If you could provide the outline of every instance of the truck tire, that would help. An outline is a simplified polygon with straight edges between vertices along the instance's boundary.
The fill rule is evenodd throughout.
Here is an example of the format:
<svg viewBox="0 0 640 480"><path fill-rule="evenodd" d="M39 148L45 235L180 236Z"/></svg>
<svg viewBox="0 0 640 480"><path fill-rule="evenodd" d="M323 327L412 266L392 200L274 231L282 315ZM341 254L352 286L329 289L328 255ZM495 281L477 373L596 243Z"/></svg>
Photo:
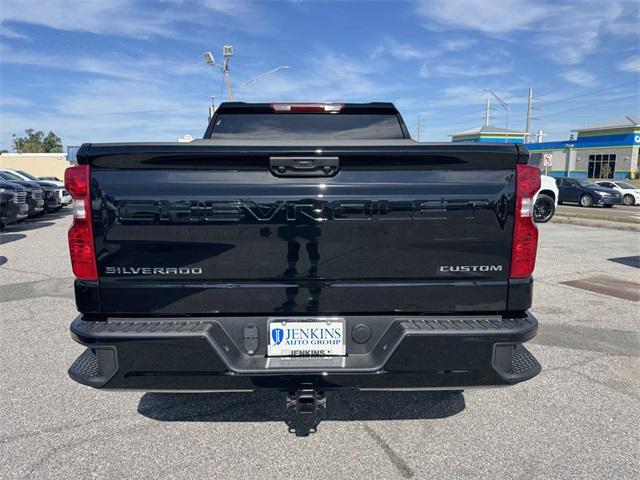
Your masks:
<svg viewBox="0 0 640 480"><path fill-rule="evenodd" d="M627 206L631 206L635 204L635 199L632 195L626 194L623 198L623 204Z"/></svg>
<svg viewBox="0 0 640 480"><path fill-rule="evenodd" d="M594 202L592 196L588 194L584 194L580 197L579 202L580 206L585 207L592 207Z"/></svg>
<svg viewBox="0 0 640 480"><path fill-rule="evenodd" d="M534 205L534 219L536 223L545 223L549 221L553 216L555 211L555 204L553 199L549 195L543 194L539 194Z"/></svg>

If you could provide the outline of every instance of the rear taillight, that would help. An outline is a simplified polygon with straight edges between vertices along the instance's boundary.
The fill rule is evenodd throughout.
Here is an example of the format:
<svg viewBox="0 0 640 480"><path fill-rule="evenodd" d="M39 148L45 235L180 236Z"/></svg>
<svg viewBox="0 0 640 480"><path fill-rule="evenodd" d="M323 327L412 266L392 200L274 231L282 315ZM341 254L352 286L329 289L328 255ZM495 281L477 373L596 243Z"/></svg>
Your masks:
<svg viewBox="0 0 640 480"><path fill-rule="evenodd" d="M89 165L80 165L67 168L65 172L65 186L73 199L73 222L68 234L70 255L73 271L77 278L83 280L97 280L97 272L92 227L89 183L90 179Z"/></svg>
<svg viewBox="0 0 640 480"><path fill-rule="evenodd" d="M516 203L510 272L510 278L514 279L527 278L532 274L535 266L538 238L538 230L533 220L533 199L541 184L540 171L538 167L517 164L516 169Z"/></svg>
<svg viewBox="0 0 640 480"><path fill-rule="evenodd" d="M270 105L273 111L277 113L339 113L344 106L344 104L332 103L271 103Z"/></svg>

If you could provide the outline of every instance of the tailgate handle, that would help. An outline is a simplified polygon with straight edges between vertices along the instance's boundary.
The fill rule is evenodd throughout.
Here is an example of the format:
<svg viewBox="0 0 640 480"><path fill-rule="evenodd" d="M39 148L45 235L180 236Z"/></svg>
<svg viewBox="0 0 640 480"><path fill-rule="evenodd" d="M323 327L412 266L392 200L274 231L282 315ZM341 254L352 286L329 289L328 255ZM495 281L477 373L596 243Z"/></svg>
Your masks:
<svg viewBox="0 0 640 480"><path fill-rule="evenodd" d="M339 170L339 157L320 157L316 156L310 157L292 157L270 156L270 170L273 175L280 177L328 177L336 175Z"/></svg>

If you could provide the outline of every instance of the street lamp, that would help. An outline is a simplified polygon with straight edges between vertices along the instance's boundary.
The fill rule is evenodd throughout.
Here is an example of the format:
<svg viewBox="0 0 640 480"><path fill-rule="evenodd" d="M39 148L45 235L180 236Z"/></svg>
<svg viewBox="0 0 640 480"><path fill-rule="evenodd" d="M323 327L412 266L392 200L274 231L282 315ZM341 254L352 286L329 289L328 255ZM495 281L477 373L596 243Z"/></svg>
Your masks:
<svg viewBox="0 0 640 480"><path fill-rule="evenodd" d="M493 92L492 90L488 89L482 89L485 91L491 94L499 103L505 110L506 112L506 116L505 137L505 143L509 142L508 141L508 137L509 115L509 107L507 103Z"/></svg>
<svg viewBox="0 0 640 480"><path fill-rule="evenodd" d="M241 89L245 89L257 83L267 76L272 74L280 70L284 69L288 69L291 67L284 65L286 66L279 66L261 74L246 82L241 86Z"/></svg>
<svg viewBox="0 0 640 480"><path fill-rule="evenodd" d="M228 97L231 101L235 101L229 65L230 58L234 55L233 50L233 46L229 45L225 45L223 48L223 55L224 61L222 65L217 64L215 59L212 53L208 51L203 54L205 62L208 66L221 69L226 83ZM261 74L246 82L240 86L241 90L253 85L269 75L283 69L289 69L289 66L283 65L285 66L279 66Z"/></svg>
<svg viewBox="0 0 640 480"><path fill-rule="evenodd" d="M218 65L212 53L208 51L204 53L204 59L207 65L212 67L216 67L221 69L223 73L227 88L227 94L230 100L234 101L235 99L233 92L231 76L229 69L229 60L233 55L233 46L229 45L225 45L223 48L223 56L224 60L223 65Z"/></svg>

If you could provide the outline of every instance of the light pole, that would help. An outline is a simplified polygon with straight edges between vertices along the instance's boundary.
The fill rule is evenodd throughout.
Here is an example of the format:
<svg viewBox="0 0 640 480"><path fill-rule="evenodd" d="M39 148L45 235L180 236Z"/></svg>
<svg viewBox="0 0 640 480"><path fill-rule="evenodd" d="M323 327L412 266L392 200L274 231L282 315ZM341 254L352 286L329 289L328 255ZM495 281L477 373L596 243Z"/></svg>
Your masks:
<svg viewBox="0 0 640 480"><path fill-rule="evenodd" d="M235 101L232 84L231 75L229 69L229 61L233 54L233 46L229 45L225 45L223 48L223 56L224 60L223 65L218 65L215 61L215 59L211 52L205 52L204 55L205 62L212 67L216 67L221 69L223 73L227 89L227 93L228 97L231 101Z"/></svg>
<svg viewBox="0 0 640 480"><path fill-rule="evenodd" d="M505 137L505 143L509 142L508 141L508 137L509 115L509 107L507 103L493 92L492 90L488 89L484 89L484 90L492 95L506 111L506 116Z"/></svg>
<svg viewBox="0 0 640 480"><path fill-rule="evenodd" d="M204 59L207 65L221 69L222 73L223 73L227 89L227 96L231 101L235 101L231 76L229 65L229 61L233 54L233 48L230 44L223 47L223 56L224 60L223 65L217 64L212 53L208 51L204 53ZM260 81L267 76L283 69L289 69L289 66L283 65L284 66L279 66L261 74L246 82L240 87L242 91Z"/></svg>

